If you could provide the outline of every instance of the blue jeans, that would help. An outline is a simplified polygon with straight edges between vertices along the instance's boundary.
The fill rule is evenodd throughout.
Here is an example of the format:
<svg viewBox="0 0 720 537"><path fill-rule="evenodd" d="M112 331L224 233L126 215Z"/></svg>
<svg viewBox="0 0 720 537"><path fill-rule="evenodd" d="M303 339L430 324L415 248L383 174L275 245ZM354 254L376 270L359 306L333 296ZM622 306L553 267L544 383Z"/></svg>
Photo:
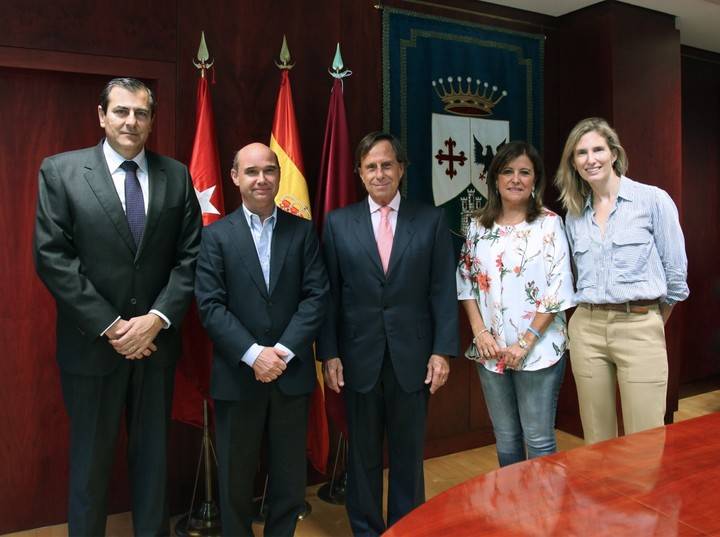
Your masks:
<svg viewBox="0 0 720 537"><path fill-rule="evenodd" d="M493 426L499 463L501 467L528 459L554 453L556 449L555 421L559 391L564 375L566 357L563 356L560 361L547 368L535 371L518 371L506 369L503 375L488 370L481 364L476 364L481 382L484 396Z"/></svg>

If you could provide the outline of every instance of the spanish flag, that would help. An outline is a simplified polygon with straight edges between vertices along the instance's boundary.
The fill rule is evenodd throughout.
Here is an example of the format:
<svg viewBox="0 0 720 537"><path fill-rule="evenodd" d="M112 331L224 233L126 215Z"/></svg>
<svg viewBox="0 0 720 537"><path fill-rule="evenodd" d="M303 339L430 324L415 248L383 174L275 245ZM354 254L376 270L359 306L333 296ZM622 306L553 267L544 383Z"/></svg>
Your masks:
<svg viewBox="0 0 720 537"><path fill-rule="evenodd" d="M271 134L270 147L277 155L281 169L281 179L278 193L275 200L278 207L287 212L311 220L310 202L307 184L305 179L300 140L294 109L288 69L284 67L281 72L281 80ZM329 434L324 401L322 368L318 361L315 366L318 380L311 398L308 418L307 445L308 457L313 467L321 473L325 474L329 448Z"/></svg>

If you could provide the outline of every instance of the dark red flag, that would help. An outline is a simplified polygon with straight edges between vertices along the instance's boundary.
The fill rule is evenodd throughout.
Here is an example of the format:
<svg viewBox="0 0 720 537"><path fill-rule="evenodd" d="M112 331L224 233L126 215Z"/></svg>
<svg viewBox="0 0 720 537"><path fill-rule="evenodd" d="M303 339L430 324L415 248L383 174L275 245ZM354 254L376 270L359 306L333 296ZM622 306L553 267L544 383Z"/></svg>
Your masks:
<svg viewBox="0 0 720 537"><path fill-rule="evenodd" d="M318 180L314 211L315 220L319 234L322 234L325 217L331 210L345 206L357 200L357 192L353 175L353 160L350 146L343 92L343 81L335 77L330 98L321 162L320 175ZM347 436L347 423L342 396L330 390L325 390L326 411L329 419Z"/></svg>

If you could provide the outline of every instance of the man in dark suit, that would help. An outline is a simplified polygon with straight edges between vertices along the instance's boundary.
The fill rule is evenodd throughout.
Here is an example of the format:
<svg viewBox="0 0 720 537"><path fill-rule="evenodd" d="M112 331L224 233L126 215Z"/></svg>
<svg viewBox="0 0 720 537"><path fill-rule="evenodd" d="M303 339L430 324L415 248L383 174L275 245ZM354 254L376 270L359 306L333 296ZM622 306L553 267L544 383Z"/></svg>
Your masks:
<svg viewBox="0 0 720 537"><path fill-rule="evenodd" d="M364 137L356 151L357 170L369 195L366 200L329 213L323 235L323 251L330 281L331 303L319 341L319 354L323 360L326 384L337 393L344 386L349 433L349 455L346 506L354 535L380 535L385 529L382 513L383 436L387 433L389 460L388 526L424 501L423 450L428 397L447 381L449 371L448 356L456 354L459 345L454 256L449 232L441 210L419 203L401 199L398 189L407 164L404 150L398 140L390 134L375 132Z"/></svg>
<svg viewBox="0 0 720 537"><path fill-rule="evenodd" d="M298 515L304 508L306 469L305 448L308 402L316 382L313 343L323 319L328 289L327 278L311 222L277 209L274 200L279 188L280 168L276 154L263 144L254 143L238 150L230 176L241 192L242 206L230 215L204 229L197 269L195 289L201 319L214 345L211 385L211 394L215 401L221 513L224 535L251 536L253 483L260 454L263 432L267 431L269 468L268 507L264 535L273 537L293 535Z"/></svg>
<svg viewBox="0 0 720 537"><path fill-rule="evenodd" d="M175 364L180 352L180 323L192 296L193 273L200 240L200 211L187 167L176 161L144 149L154 118L155 102L151 90L135 79L123 78L110 81L101 94L98 115L106 137L98 146L52 156L43 161L40 171L34 250L37 272L55 298L57 306L57 357L60 367L63 394L70 422L69 534L95 537L105 533L107 491L121 415L126 417L134 531L136 535L169 535L166 489L166 453Z"/></svg>

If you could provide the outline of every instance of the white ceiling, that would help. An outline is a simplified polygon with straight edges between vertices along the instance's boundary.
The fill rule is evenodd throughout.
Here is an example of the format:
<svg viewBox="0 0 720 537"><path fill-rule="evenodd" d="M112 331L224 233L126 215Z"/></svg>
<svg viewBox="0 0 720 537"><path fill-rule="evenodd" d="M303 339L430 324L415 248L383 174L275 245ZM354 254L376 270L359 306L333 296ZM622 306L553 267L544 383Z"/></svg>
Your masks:
<svg viewBox="0 0 720 537"><path fill-rule="evenodd" d="M621 0L627 3L670 14L676 16L676 27L680 31L681 44L720 53L720 0ZM599 2L596 0L485 0L492 3L553 16L559 16Z"/></svg>

